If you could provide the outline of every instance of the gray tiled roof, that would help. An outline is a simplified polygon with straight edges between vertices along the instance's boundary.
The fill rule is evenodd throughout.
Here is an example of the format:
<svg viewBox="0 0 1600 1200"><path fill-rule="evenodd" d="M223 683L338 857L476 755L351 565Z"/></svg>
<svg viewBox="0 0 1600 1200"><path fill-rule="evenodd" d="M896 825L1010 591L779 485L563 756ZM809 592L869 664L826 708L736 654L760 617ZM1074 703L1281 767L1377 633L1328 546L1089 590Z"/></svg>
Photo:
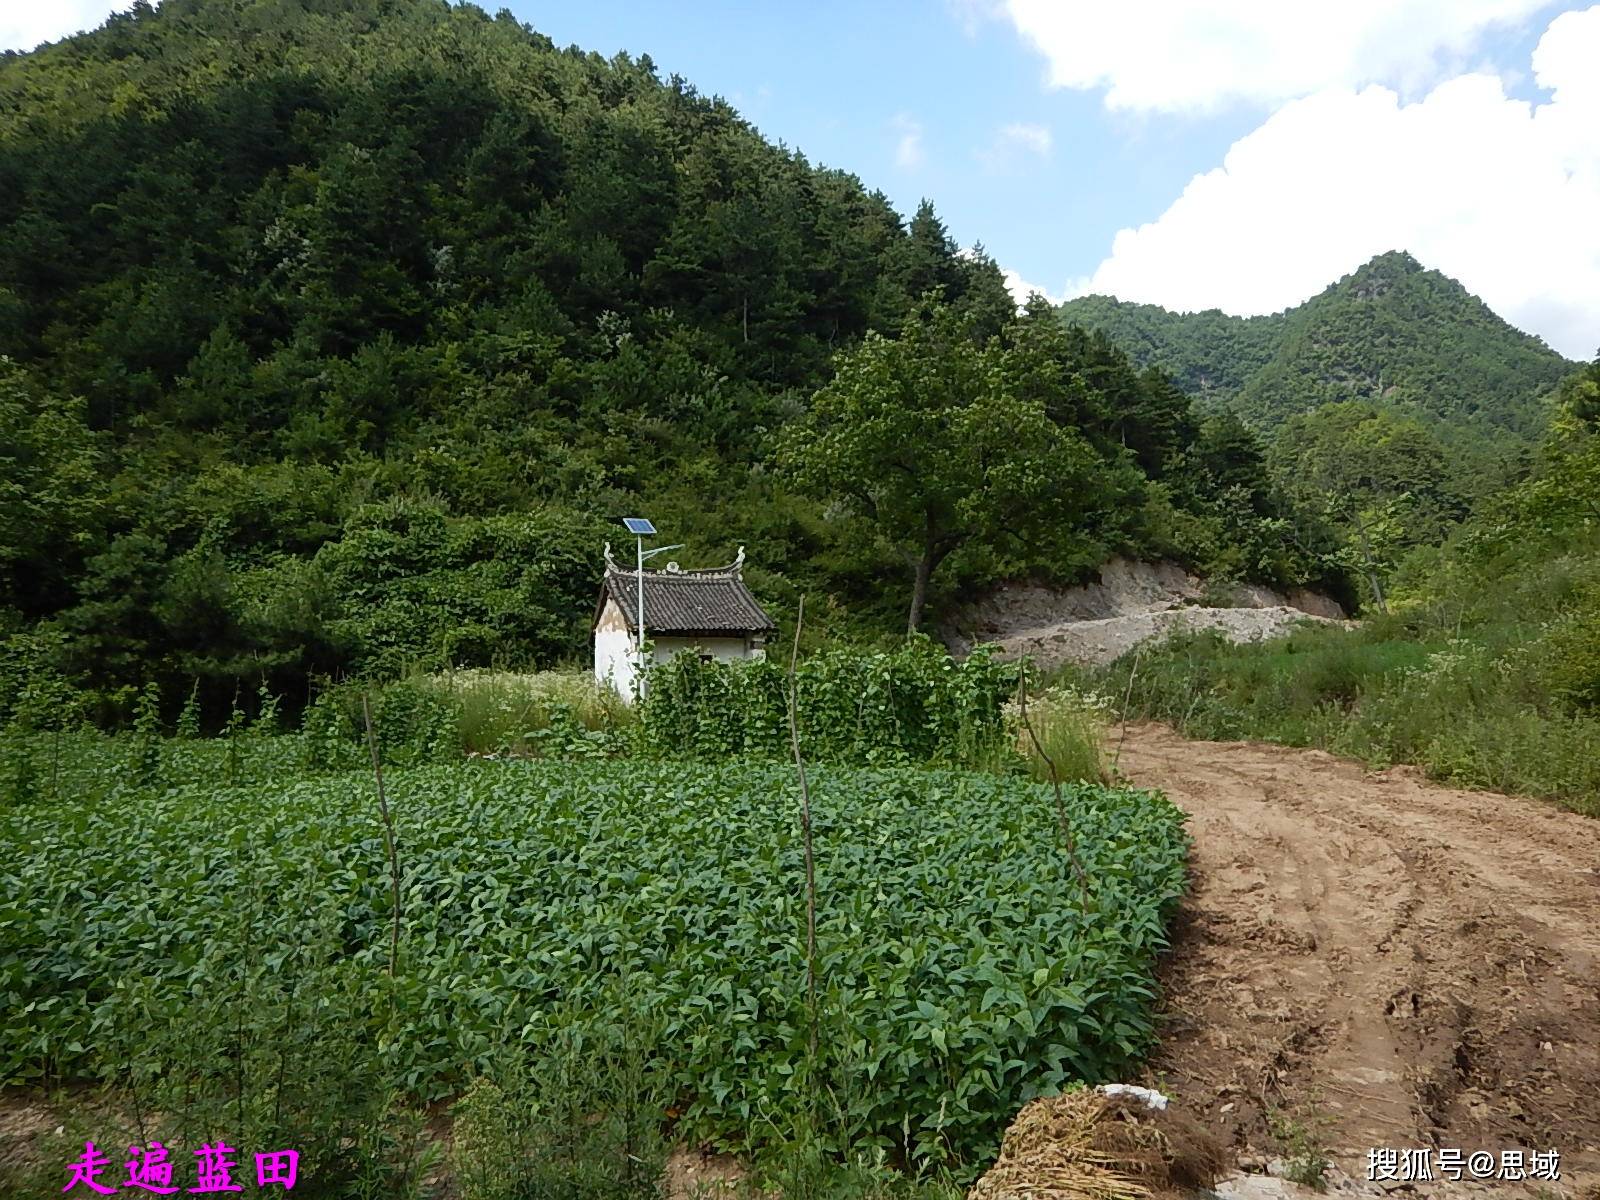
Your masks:
<svg viewBox="0 0 1600 1200"><path fill-rule="evenodd" d="M736 569L697 571L644 571L644 606L648 631L666 635L767 633L776 627L745 585ZM596 610L596 621L608 598L616 601L630 630L637 630L638 572L608 564Z"/></svg>

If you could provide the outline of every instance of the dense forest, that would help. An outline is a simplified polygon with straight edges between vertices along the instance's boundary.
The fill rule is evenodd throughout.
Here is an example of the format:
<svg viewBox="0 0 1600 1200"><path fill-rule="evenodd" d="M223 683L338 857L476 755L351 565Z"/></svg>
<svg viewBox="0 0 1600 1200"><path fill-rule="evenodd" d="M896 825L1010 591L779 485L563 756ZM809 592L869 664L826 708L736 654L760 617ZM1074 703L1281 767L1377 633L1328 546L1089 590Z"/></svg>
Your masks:
<svg viewBox="0 0 1600 1200"><path fill-rule="evenodd" d="M767 143L725 103L638 60L563 50L511 17L433 0L172 0L113 17L100 30L0 61L0 450L9 468L0 503L0 666L19 686L58 688L112 720L153 680L170 706L195 689L213 715L261 685L303 699L315 678L449 665L542 665L582 655L602 544L629 510L645 511L690 560L715 560L748 543L753 585L781 613L805 590L818 636L873 637L897 628L914 585L934 612L958 591L1010 573L1077 578L1115 550L1164 555L1235 575L1340 588L1349 572L1333 534L1270 484L1263 446L1234 418L1202 415L1162 372L1137 368L1101 335L1063 328L1047 305L1018 313L991 258L959 249L926 201L908 220L856 178ZM1047 538L1018 518L1045 493L993 495L980 522L955 477L911 504L947 532L924 554L840 476L781 453L782 430L827 424L811 403L870 330L899 345L927 371L965 345L1005 377L1003 419L1050 423L1039 435L1080 486ZM953 393L920 410L925 439L878 450L928 454L978 398Z"/></svg>

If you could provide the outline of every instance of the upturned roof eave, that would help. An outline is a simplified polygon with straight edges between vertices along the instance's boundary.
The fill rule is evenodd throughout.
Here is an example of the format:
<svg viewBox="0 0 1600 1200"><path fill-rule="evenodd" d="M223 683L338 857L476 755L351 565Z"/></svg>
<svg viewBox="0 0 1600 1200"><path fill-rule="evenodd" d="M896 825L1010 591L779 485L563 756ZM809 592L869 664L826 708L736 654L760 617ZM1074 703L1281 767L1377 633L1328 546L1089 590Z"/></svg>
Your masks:
<svg viewBox="0 0 1600 1200"><path fill-rule="evenodd" d="M718 582L736 591L745 606L753 610L757 618L740 620L720 627L685 624L658 624L648 619L650 609L646 603L646 630L667 636L734 637L770 634L776 631L776 625L737 574L723 569L692 572L644 571L647 587L653 581L669 580L677 584L692 579L695 587ZM638 572L608 566L597 601L590 632L597 628L608 599L616 602L627 632L637 634L636 612Z"/></svg>

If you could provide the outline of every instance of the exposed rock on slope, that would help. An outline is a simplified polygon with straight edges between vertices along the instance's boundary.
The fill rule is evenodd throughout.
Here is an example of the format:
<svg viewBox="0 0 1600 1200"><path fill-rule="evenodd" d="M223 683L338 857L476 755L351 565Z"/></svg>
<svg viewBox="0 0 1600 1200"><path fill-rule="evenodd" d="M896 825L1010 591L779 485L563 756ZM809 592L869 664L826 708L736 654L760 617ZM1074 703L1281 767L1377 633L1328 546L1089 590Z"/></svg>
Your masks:
<svg viewBox="0 0 1600 1200"><path fill-rule="evenodd" d="M1215 629L1234 642L1255 641L1287 633L1299 620L1343 620L1345 615L1337 602L1301 588L1284 594L1257 585L1234 585L1214 596L1200 580L1172 563L1139 563L1117 557L1101 568L1099 582L1068 588L1051 588L1034 585L1002 586L966 609L942 633L950 649L963 654L979 643L998 643L1005 657L1031 656L1045 668L1068 662L1089 666L1105 665L1142 642L1182 630Z"/></svg>

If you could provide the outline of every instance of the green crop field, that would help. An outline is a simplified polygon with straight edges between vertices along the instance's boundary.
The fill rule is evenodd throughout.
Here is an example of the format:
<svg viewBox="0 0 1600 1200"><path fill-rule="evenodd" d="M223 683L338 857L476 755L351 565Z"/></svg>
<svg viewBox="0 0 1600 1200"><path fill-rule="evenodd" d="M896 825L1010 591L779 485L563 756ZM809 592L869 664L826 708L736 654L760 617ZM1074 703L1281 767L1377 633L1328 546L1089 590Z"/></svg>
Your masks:
<svg viewBox="0 0 1600 1200"><path fill-rule="evenodd" d="M1153 1042L1153 960L1165 943L1164 921L1183 889L1187 839L1178 810L1156 794L1074 785L1066 793L1090 887L1084 893L1061 852L1051 789L1021 778L909 768L816 767L811 775L817 879L818 993L814 1057L806 986L804 869L793 771L776 765L520 761L398 769L388 779L402 881L398 924L371 773L352 772L233 786L142 787L124 775L92 797L41 798L0 811L0 1002L10 1015L0 1039L0 1082L38 1084L82 1079L169 1087L180 1077L230 1078L240 1114L283 1110L346 1062L381 1074L418 1103L454 1097L514 1053L524 1060L627 1033L629 1056L671 1106L680 1134L746 1148L803 1087L830 1096L841 1146L877 1148L906 1165L973 1162L989 1151L1021 1101L1069 1082L1124 1076Z"/></svg>

